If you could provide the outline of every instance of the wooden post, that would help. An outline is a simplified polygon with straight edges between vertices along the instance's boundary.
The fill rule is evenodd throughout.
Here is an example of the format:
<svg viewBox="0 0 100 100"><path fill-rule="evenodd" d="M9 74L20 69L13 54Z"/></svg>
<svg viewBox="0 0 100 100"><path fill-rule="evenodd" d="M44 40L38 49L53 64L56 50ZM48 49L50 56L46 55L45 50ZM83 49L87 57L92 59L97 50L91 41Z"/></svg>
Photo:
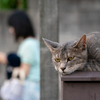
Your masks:
<svg viewBox="0 0 100 100"><path fill-rule="evenodd" d="M62 99L60 100L100 100L100 72L91 72L87 71L89 72L82 71L78 71L76 72L75 72L72 74L64 76L63 75L61 76L62 84Z"/></svg>
<svg viewBox="0 0 100 100"><path fill-rule="evenodd" d="M46 47L42 39L42 38L46 38L57 42L59 38L58 37L58 26L59 28L58 19L58 0L40 0L40 26L41 32L40 39L41 55L40 59L41 63L40 62L41 72L41 100L58 100L58 92L59 94L58 87L58 74L55 70L51 60L52 59L51 56L49 49Z"/></svg>

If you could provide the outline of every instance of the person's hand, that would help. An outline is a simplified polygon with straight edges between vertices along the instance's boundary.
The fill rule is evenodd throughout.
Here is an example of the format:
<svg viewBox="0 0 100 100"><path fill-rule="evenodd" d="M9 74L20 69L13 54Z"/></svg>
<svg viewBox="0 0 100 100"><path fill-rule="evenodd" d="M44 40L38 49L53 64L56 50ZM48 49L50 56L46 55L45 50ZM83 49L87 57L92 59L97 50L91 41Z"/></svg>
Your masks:
<svg viewBox="0 0 100 100"><path fill-rule="evenodd" d="M5 53L1 52L0 53L0 63L5 64L7 64L7 55Z"/></svg>

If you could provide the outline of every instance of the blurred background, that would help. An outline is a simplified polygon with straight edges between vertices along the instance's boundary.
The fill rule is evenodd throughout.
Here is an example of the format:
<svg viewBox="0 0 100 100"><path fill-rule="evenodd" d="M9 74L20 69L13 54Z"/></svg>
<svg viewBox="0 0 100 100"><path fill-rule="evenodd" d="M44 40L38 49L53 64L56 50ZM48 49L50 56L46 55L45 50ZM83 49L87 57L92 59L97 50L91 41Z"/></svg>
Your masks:
<svg viewBox="0 0 100 100"><path fill-rule="evenodd" d="M0 0L0 51L4 51L6 53L12 52L16 52L18 48L18 43L15 42L13 37L12 34L9 33L8 29L9 27L7 25L7 20L10 14L16 10L16 9L21 10L25 10L29 16L33 24L34 24L35 30L37 34L37 38L39 39L39 12L38 1L36 0ZM6 67L2 67L4 66L2 64L0 67L0 86L1 86L5 79L5 74L6 76L5 71Z"/></svg>
<svg viewBox="0 0 100 100"><path fill-rule="evenodd" d="M78 38L84 34L95 31L100 31L100 4L100 0L59 0L60 4L60 10L59 15L60 17L59 22L60 20L59 32L60 30L59 34L60 42L63 42L69 40L73 40L74 38ZM64 38L65 37L67 38Z"/></svg>
<svg viewBox="0 0 100 100"><path fill-rule="evenodd" d="M59 0L59 42L61 43L81 37L84 33L86 33L84 34L94 31L100 31L100 0ZM33 24L36 30L35 30L37 34L37 39L39 39L40 31L39 11L39 0L0 0L0 51L5 51L3 52L7 53L11 51L15 51L16 53L18 46L18 44L13 40L12 35L10 35L8 31L7 20L8 16L17 9L24 10L26 11L30 18L32 22L34 22ZM1 86L5 79L5 66L4 68L1 64L0 69L0 86Z"/></svg>

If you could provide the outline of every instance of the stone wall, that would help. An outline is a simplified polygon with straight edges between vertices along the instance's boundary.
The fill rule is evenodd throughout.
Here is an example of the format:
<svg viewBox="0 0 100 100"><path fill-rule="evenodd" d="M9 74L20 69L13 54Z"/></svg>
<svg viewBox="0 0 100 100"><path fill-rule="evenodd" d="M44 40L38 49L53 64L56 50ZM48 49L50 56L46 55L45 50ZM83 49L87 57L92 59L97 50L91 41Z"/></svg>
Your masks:
<svg viewBox="0 0 100 100"><path fill-rule="evenodd" d="M60 42L64 42L66 41L73 40L73 39L81 37L84 33L88 33L94 31L100 31L100 0L59 0L60 4L60 15L59 13L60 17Z"/></svg>

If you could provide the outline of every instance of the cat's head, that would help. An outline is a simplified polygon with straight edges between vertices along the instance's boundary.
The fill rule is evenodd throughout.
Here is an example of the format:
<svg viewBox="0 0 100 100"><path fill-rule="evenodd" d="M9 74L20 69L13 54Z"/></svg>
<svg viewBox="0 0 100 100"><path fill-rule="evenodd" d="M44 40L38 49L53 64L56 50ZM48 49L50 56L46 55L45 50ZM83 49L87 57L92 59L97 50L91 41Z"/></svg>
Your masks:
<svg viewBox="0 0 100 100"><path fill-rule="evenodd" d="M53 42L49 40L45 39L44 40L43 38L44 42L50 50L52 54L52 60L55 66L55 69L61 73L64 74L69 74L75 71L75 70L82 69L86 63L87 61L87 52L86 39L86 35L84 35L78 40L77 40L69 42L62 44L56 43L58 42Z"/></svg>

